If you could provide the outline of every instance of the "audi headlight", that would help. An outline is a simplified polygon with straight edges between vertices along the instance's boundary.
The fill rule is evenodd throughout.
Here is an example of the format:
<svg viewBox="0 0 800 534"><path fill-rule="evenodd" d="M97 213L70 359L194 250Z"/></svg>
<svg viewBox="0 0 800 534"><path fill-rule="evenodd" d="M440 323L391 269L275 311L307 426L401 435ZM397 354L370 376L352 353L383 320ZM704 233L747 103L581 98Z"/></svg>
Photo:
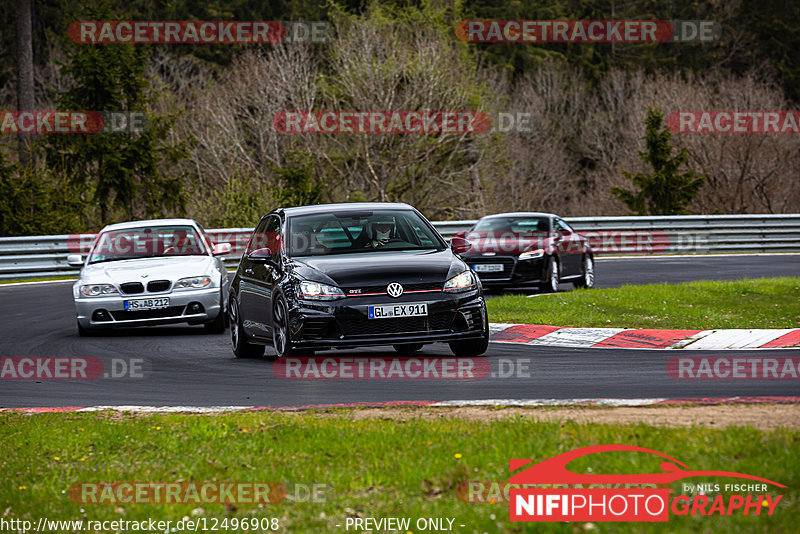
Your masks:
<svg viewBox="0 0 800 534"><path fill-rule="evenodd" d="M211 285L212 281L210 276L204 275L205 276L200 276L183 278L177 281L173 287L173 289L198 289L207 287Z"/></svg>
<svg viewBox="0 0 800 534"><path fill-rule="evenodd" d="M475 288L476 284L475 276L472 271L468 270L446 281L444 285L444 291L451 292L461 292L470 290Z"/></svg>
<svg viewBox="0 0 800 534"><path fill-rule="evenodd" d="M298 297L303 299L320 300L332 300L343 297L345 296L342 290L337 287L316 282L304 280L300 282L298 289Z"/></svg>
<svg viewBox="0 0 800 534"><path fill-rule="evenodd" d="M543 257L544 253L544 249L537 249L535 250L527 251L520 254L519 259L524 260L537 259Z"/></svg>
<svg viewBox="0 0 800 534"><path fill-rule="evenodd" d="M85 296L93 297L100 296L104 296L112 294L118 294L118 291L115 286L108 284L90 284L86 285L80 285L80 292Z"/></svg>

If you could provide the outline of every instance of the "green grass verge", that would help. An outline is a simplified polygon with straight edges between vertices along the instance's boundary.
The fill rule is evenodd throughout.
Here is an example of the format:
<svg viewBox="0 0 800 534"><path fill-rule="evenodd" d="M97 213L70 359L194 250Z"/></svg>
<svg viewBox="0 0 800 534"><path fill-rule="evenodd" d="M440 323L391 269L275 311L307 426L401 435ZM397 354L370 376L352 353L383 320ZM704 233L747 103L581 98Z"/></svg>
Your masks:
<svg viewBox="0 0 800 534"><path fill-rule="evenodd" d="M513 524L508 521L508 503L467 504L456 498L456 485L465 480L506 480L509 458L543 459L575 448L602 443L633 444L661 451L696 469L737 471L761 476L788 485L788 489L769 488L768 493L784 495L773 516L673 517L666 523L595 523L598 532L797 532L800 528L797 489L800 485L799 432L785 429L766 432L748 428L659 428L642 425L577 424L573 422L538 423L525 416L489 422L452 418L371 419L353 420L344 409L338 416L321 417L315 414L239 413L211 416L164 414L141 416L113 414L0 414L0 439L4 445L0 473L5 483L0 486L0 498L6 519L139 519L178 520L185 516L198 517L279 518L282 532L343 532L347 514L375 517L455 517L455 532L583 532L586 524ZM243 505L227 512L223 505L81 504L70 501L68 488L76 482L116 482L235 481L325 484L324 503L286 501L263 506ZM638 453L612 453L592 459L584 458L570 464L573 471L600 473L660 472L657 457ZM737 479L703 478L702 482L745 482Z"/></svg>
<svg viewBox="0 0 800 534"><path fill-rule="evenodd" d="M530 298L525 295L506 295L488 300L489 317L492 322L582 327L659 328L674 329L757 328L795 328L800 322L800 277L781 277L723 281L700 281L678 284L629 285L617 288L584 290L575 290Z"/></svg>

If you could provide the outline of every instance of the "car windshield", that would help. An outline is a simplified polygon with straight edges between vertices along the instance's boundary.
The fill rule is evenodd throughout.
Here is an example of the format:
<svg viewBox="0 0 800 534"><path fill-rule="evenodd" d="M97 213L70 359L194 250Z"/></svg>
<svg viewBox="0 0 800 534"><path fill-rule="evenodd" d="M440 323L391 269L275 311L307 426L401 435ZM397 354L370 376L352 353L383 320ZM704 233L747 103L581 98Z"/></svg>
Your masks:
<svg viewBox="0 0 800 534"><path fill-rule="evenodd" d="M486 232L490 231L499 232L509 232L525 234L533 232L545 232L549 231L549 220L545 217L518 217L511 216L507 217L497 217L485 218L479 221L471 231Z"/></svg>
<svg viewBox="0 0 800 534"><path fill-rule="evenodd" d="M111 261L152 257L199 255L207 255L206 246L195 228L189 225L170 225L168 226L151 226L122 229L102 232L98 237L90 254L89 264Z"/></svg>
<svg viewBox="0 0 800 534"><path fill-rule="evenodd" d="M408 210L353 211L293 216L289 218L287 227L289 255L293 257L302 257L335 254L344 254L369 252L444 249L444 244L435 232L416 212Z"/></svg>

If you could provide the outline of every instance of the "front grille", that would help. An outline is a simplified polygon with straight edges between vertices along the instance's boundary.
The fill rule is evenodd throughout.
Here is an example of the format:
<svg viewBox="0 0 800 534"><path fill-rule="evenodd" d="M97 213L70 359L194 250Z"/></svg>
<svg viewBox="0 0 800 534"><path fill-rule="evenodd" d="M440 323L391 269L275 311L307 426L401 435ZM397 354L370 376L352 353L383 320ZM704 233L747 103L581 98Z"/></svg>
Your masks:
<svg viewBox="0 0 800 534"><path fill-rule="evenodd" d="M118 310L110 312L113 318L118 321L127 320L133 320L159 318L176 316L180 316L184 308L183 306L171 306L166 308L151 310L140 310L130 311Z"/></svg>
<svg viewBox="0 0 800 534"><path fill-rule="evenodd" d="M480 327L482 322L481 309L479 308L475 308L470 310L461 310L466 320L468 329L475 329Z"/></svg>
<svg viewBox="0 0 800 534"><path fill-rule="evenodd" d="M347 296L356 296L360 294L386 294L388 283L382 285L364 286L342 288ZM424 283L402 284L404 292L417 291L431 291L442 290L444 282L436 282L432 283ZM354 289L360 289L361 293L353 294L349 293Z"/></svg>
<svg viewBox="0 0 800 534"><path fill-rule="evenodd" d="M306 318L303 322L302 337L318 338L322 337L329 320L327 319Z"/></svg>
<svg viewBox="0 0 800 534"><path fill-rule="evenodd" d="M477 273L481 279L506 279L511 277L513 273L515 264L514 258L501 256L483 256L479 257L471 257L465 260L471 267L477 264L502 264L504 267L502 272L479 272Z"/></svg>
<svg viewBox="0 0 800 534"><path fill-rule="evenodd" d="M136 294L144 292L144 287L142 283L138 282L131 282L127 283L120 284L120 288L123 294Z"/></svg>
<svg viewBox="0 0 800 534"><path fill-rule="evenodd" d="M148 292L162 292L168 290L171 284L170 280L153 280L155 281L150 281L147 285Z"/></svg>
<svg viewBox="0 0 800 534"><path fill-rule="evenodd" d="M440 313L426 317L411 317L376 319L367 319L363 318L344 320L340 321L344 335L354 337L393 334L416 333L423 333L449 330L453 320L453 313Z"/></svg>

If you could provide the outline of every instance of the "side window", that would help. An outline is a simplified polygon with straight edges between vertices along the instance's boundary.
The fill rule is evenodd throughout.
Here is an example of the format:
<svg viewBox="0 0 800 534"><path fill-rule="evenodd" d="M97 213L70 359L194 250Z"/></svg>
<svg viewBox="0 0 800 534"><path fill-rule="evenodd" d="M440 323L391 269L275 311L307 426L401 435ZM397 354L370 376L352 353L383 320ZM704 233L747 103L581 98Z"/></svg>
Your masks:
<svg viewBox="0 0 800 534"><path fill-rule="evenodd" d="M266 242L265 235L266 237L266 227L270 218L264 218L259 223L253 233L248 243L246 253L248 255L253 251L264 247Z"/></svg>
<svg viewBox="0 0 800 534"><path fill-rule="evenodd" d="M556 226L557 226L556 230L560 232L573 233L574 231L561 219L556 219Z"/></svg>
<svg viewBox="0 0 800 534"><path fill-rule="evenodd" d="M268 218L265 230L266 238L266 243L265 248L269 248L272 253L273 258L277 260L279 256L282 245L281 228L280 219L277 215L273 215Z"/></svg>
<svg viewBox="0 0 800 534"><path fill-rule="evenodd" d="M197 229L199 230L201 239L204 243L206 247L208 247L209 252L213 251L213 246L214 248L215 241L205 230L199 223L195 223L197 224Z"/></svg>

